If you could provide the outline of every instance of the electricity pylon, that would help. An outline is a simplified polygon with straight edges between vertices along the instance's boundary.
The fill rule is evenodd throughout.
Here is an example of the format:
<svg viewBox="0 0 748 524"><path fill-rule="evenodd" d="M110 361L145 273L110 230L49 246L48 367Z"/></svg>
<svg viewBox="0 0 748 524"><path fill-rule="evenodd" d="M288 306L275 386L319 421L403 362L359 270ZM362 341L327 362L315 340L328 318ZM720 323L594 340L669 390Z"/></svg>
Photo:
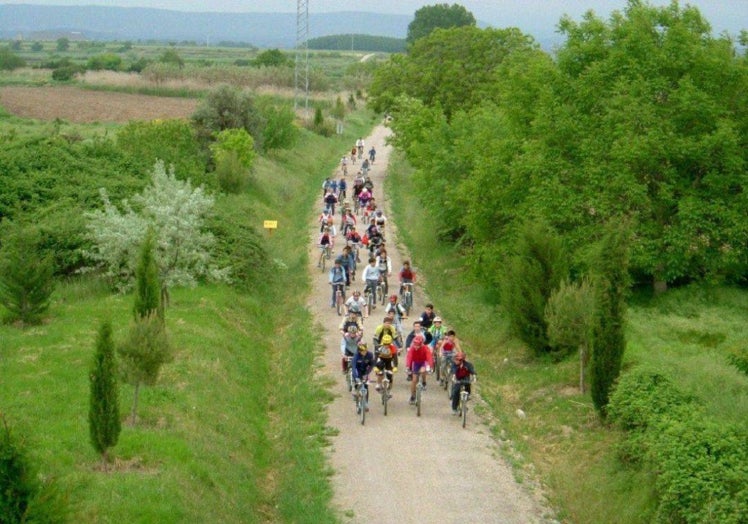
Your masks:
<svg viewBox="0 0 748 524"><path fill-rule="evenodd" d="M309 50L308 46L309 32L309 0L297 0L297 20L296 43L295 65L294 78L295 89L294 108L297 109L302 88L304 92L304 102L305 114L308 118L309 86Z"/></svg>

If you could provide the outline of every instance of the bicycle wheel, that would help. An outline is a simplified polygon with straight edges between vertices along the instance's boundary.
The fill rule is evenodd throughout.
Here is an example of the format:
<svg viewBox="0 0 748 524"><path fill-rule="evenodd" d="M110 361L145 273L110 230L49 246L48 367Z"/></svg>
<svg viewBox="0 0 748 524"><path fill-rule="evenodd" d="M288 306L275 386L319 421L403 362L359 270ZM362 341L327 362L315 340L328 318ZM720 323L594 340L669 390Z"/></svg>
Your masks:
<svg viewBox="0 0 748 524"><path fill-rule="evenodd" d="M343 308L344 303L343 300L342 293L339 289L336 293L336 304L337 312L338 316L341 316L343 312L344 306Z"/></svg>
<svg viewBox="0 0 748 524"><path fill-rule="evenodd" d="M436 350L433 354L434 367L436 375L436 381L439 382L441 381L441 372L440 359L437 351Z"/></svg>
<svg viewBox="0 0 748 524"><path fill-rule="evenodd" d="M382 392L381 390L382 398L382 402L384 415L387 416L388 409L389 389L389 380L385 379L382 383Z"/></svg>
<svg viewBox="0 0 748 524"><path fill-rule="evenodd" d="M412 306L412 292L410 291L406 291L405 294L405 302L404 306L406 310L406 315L409 317Z"/></svg>
<svg viewBox="0 0 748 524"><path fill-rule="evenodd" d="M363 385L359 390L358 407L359 416L361 424L365 425L366 411L367 400L366 389Z"/></svg>
<svg viewBox="0 0 748 524"><path fill-rule="evenodd" d="M460 407L462 423L462 427L464 428L466 427L467 407L467 396L463 389L460 394L461 396Z"/></svg>
<svg viewBox="0 0 748 524"><path fill-rule="evenodd" d="M326 251L322 250L320 255L319 268L320 266L322 272L326 271L325 270L326 260L325 252Z"/></svg>
<svg viewBox="0 0 748 524"><path fill-rule="evenodd" d="M352 367L349 361L347 364L346 377L346 382L347 388L349 392L352 391L353 387L352 368Z"/></svg>
<svg viewBox="0 0 748 524"><path fill-rule="evenodd" d="M422 385L419 381L419 383L416 387L416 408L417 416L421 417L421 413L422 391Z"/></svg>

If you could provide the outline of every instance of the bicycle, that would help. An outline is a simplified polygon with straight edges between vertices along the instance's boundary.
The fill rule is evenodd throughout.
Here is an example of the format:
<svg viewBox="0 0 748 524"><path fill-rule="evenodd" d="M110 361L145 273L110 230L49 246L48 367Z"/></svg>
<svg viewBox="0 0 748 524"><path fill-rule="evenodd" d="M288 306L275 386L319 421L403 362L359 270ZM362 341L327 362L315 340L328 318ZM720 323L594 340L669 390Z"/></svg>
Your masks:
<svg viewBox="0 0 748 524"><path fill-rule="evenodd" d="M356 384L356 412L359 417L361 424L364 425L367 411L368 411L368 384L367 386L368 379L363 380L358 380Z"/></svg>
<svg viewBox="0 0 748 524"><path fill-rule="evenodd" d="M326 260L329 260L331 258L332 252L330 245L329 244L324 246L320 246L320 254L317 266L324 272L325 270Z"/></svg>
<svg viewBox="0 0 748 524"><path fill-rule="evenodd" d="M347 389L349 392L352 391L354 382L353 381L353 374L352 376L353 370L352 365L351 365L353 358L352 356L345 356L346 368L345 378L346 382Z"/></svg>
<svg viewBox="0 0 748 524"><path fill-rule="evenodd" d="M344 295L343 291L344 285L343 283L330 283L335 289L335 301L336 311L339 317L343 314L345 301Z"/></svg>
<svg viewBox="0 0 748 524"><path fill-rule="evenodd" d="M385 291L383 285L381 277L379 281L377 284L376 289L376 293L375 302L378 301L384 306L387 300L386 298Z"/></svg>
<svg viewBox="0 0 748 524"><path fill-rule="evenodd" d="M461 380L456 382L456 385L458 382L460 387L459 392L460 397L458 410L461 418L463 428L467 427L466 426L466 421L467 413L468 409L467 404L470 398L470 394L467 390L467 385L473 382L472 380Z"/></svg>
<svg viewBox="0 0 748 524"><path fill-rule="evenodd" d="M388 412L388 401L392 396L391 392L392 388L392 382L393 372L386 369L382 382L382 398L383 410L385 417Z"/></svg>
<svg viewBox="0 0 748 524"><path fill-rule="evenodd" d="M438 380L445 390L447 390L449 386L449 381L452 364L452 354L448 355L439 355L439 359L440 365L439 367L441 378Z"/></svg>
<svg viewBox="0 0 748 524"><path fill-rule="evenodd" d="M415 403L417 416L421 417L421 411L422 399L423 393L425 389L425 373L418 372L418 382L416 386Z"/></svg>
<svg viewBox="0 0 748 524"><path fill-rule="evenodd" d="M374 288L373 293L371 287L367 285L365 291L365 296L367 304L367 316L371 316L372 312L376 307L377 298L376 294L377 292L377 288Z"/></svg>
<svg viewBox="0 0 748 524"><path fill-rule="evenodd" d="M402 304L406 311L406 315L409 316L413 305L413 282L403 282L402 285Z"/></svg>

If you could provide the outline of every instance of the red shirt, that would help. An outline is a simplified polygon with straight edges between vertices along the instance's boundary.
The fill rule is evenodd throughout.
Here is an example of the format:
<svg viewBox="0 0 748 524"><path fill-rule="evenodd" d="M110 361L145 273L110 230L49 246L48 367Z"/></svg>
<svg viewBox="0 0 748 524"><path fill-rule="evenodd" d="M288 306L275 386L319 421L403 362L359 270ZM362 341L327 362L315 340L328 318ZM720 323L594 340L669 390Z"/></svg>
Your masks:
<svg viewBox="0 0 748 524"><path fill-rule="evenodd" d="M429 346L424 343L419 346L411 345L408 349L406 356L406 365L409 369L415 363L426 363L431 367L433 367L433 359L431 349Z"/></svg>

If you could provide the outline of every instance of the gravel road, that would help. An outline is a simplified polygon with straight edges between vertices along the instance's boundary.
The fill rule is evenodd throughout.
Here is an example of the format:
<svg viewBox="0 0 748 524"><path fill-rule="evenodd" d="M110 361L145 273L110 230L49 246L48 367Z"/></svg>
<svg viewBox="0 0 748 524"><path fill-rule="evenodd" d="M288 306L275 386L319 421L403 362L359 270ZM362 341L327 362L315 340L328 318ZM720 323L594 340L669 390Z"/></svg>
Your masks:
<svg viewBox="0 0 748 524"><path fill-rule="evenodd" d="M326 349L323 372L334 379L335 400L328 407L329 426L336 430L329 458L335 473L333 477L334 502L346 522L357 523L433 522L438 523L532 523L551 522L538 498L516 483L509 465L500 456L498 445L474 411L469 412L467 429L462 428L458 417L453 416L444 390L438 388L432 374L425 396L421 416L417 418L414 406L408 405L409 385L402 370L395 375L388 415L384 415L372 385L371 408L364 426L360 424L340 370L339 331L340 317L329 307L330 291L327 275L316 267L317 251L314 247L319 231L315 216L310 225L310 272L313 284L309 304L323 330ZM374 183L374 195L389 217L387 196L382 193L390 148L384 144L389 129L379 125L365 141L367 151L373 144L377 151L376 161L370 173ZM396 246L396 230L390 221L387 226L387 245L393 264L393 283L406 254L402 246ZM365 341L370 342L372 333L384 316L381 304L372 317L364 321ZM414 314L420 314L426 301L420 289L416 286ZM359 166L358 162L348 173L349 183ZM350 289L363 289L363 284L358 280ZM336 242L336 252L343 246L342 242ZM410 321L406 321L406 335L410 330ZM439 304L435 302L435 311L439 314ZM403 355L400 368L405 368Z"/></svg>

